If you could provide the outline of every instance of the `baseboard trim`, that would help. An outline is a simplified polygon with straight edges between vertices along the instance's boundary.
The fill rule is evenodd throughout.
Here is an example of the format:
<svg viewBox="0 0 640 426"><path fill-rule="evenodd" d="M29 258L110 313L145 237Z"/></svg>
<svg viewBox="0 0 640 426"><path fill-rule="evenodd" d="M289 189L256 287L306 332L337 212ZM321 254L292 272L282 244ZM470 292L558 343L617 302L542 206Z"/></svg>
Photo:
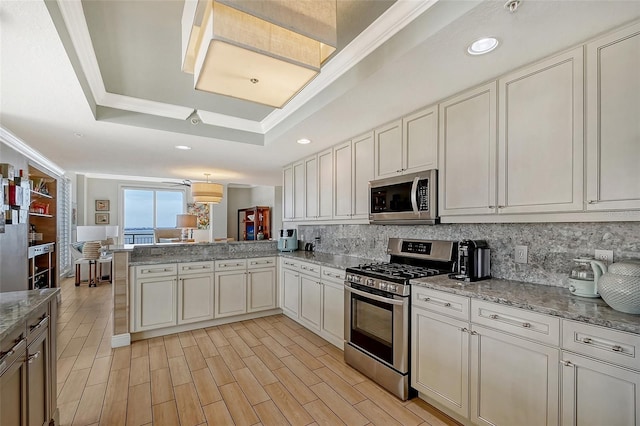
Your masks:
<svg viewBox="0 0 640 426"><path fill-rule="evenodd" d="M114 348L126 346L129 346L131 343L131 337L130 333L124 333L126 334L121 334L112 336L111 341L111 347Z"/></svg>

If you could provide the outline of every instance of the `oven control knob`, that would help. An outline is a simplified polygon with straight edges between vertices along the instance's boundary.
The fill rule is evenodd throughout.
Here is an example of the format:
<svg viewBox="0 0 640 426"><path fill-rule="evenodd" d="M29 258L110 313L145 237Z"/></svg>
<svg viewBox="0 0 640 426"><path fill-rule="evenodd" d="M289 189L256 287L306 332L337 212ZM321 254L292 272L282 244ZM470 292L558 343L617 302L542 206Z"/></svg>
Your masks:
<svg viewBox="0 0 640 426"><path fill-rule="evenodd" d="M381 283L380 282L379 287L381 290L385 290L387 289L389 285L385 283Z"/></svg>
<svg viewBox="0 0 640 426"><path fill-rule="evenodd" d="M387 291L392 292L397 292L397 286L392 284L388 284L387 287Z"/></svg>
<svg viewBox="0 0 640 426"><path fill-rule="evenodd" d="M368 280L367 278L366 285L369 286L374 286L375 284L375 283L374 279L369 278Z"/></svg>
<svg viewBox="0 0 640 426"><path fill-rule="evenodd" d="M362 277L360 276L354 276L354 281L358 283L360 283L362 281Z"/></svg>

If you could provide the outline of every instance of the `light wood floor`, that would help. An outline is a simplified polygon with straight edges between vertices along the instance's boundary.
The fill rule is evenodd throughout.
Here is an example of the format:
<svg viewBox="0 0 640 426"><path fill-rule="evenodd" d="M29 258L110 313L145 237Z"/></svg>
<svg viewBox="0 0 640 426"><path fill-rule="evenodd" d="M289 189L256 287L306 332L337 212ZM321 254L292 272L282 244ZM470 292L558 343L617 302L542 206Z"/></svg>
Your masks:
<svg viewBox="0 0 640 426"><path fill-rule="evenodd" d="M62 425L271 425L343 424L356 425L452 425L456 423L419 399L403 403L345 364L340 350L283 315L279 315L135 342L129 347L110 349L111 286L106 282L96 288L75 287L72 278L61 281L62 295L58 321L58 402Z"/></svg>

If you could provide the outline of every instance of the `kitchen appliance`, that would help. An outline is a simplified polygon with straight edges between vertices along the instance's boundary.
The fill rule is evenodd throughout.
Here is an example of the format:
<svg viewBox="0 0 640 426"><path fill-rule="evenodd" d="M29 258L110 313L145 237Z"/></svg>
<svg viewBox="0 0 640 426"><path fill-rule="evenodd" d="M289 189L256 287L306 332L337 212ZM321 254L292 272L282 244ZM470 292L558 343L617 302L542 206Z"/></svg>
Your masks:
<svg viewBox="0 0 640 426"><path fill-rule="evenodd" d="M344 355L346 363L358 370L402 400L408 399L410 395L409 360L410 322L410 280L430 276L452 272L458 243L451 241L437 241L389 238L387 252L390 256L390 261L385 263L366 264L346 269L345 286L345 340Z"/></svg>
<svg viewBox="0 0 640 426"><path fill-rule="evenodd" d="M576 258L578 259L573 259L574 265L573 265L568 278L569 290L571 294L577 296L595 298L600 297L596 284L595 277L603 274L603 269L590 258Z"/></svg>
<svg viewBox="0 0 640 426"><path fill-rule="evenodd" d="M598 291L606 303L612 308L618 311L631 314L640 314L640 262L627 261L614 263L608 267L603 262L594 260L593 263L599 266L604 271L602 275L595 274L595 280Z"/></svg>
<svg viewBox="0 0 640 426"><path fill-rule="evenodd" d="M282 252L290 252L294 251L298 249L297 230L295 229L284 229L280 231L280 236L278 240L278 250Z"/></svg>
<svg viewBox="0 0 640 426"><path fill-rule="evenodd" d="M485 240L463 240L458 244L457 257L457 272L449 275L450 278L470 282L491 278L490 269L490 250Z"/></svg>
<svg viewBox="0 0 640 426"><path fill-rule="evenodd" d="M405 175L369 182L370 200L369 220L371 224L413 224L434 224L438 222L437 211L437 169L428 171Z"/></svg>

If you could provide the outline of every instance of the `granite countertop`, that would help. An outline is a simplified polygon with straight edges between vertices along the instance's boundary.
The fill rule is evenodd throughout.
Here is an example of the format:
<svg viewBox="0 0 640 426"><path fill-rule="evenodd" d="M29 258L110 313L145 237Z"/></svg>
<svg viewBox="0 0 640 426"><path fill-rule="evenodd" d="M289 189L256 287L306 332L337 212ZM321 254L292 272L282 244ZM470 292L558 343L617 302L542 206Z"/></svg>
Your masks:
<svg viewBox="0 0 640 426"><path fill-rule="evenodd" d="M351 256L345 255L336 255L325 253L301 251L295 251L293 252L280 252L278 256L294 259L301 260L317 264L321 266L326 266L340 269L344 269L366 263L371 263L375 262L374 260Z"/></svg>
<svg viewBox="0 0 640 426"><path fill-rule="evenodd" d="M166 243L144 244L139 244L109 245L109 251L114 252L131 252L137 247L149 248L150 247L157 247L166 248L183 246L190 247L195 247L210 246L214 247L233 246L244 245L249 244L254 245L274 243L275 240L262 240L258 241L231 241L209 242L180 242Z"/></svg>
<svg viewBox="0 0 640 426"><path fill-rule="evenodd" d="M567 288L537 284L533 284L501 279L492 279L469 283L458 280L450 279L445 275L411 280L411 284L464 296L493 302L540 313L628 332L640 334L640 315L626 314L615 310L610 307L600 298L587 298L572 296Z"/></svg>
<svg viewBox="0 0 640 426"><path fill-rule="evenodd" d="M24 321L29 315L60 292L59 288L9 292L0 293L0 340L2 340Z"/></svg>

